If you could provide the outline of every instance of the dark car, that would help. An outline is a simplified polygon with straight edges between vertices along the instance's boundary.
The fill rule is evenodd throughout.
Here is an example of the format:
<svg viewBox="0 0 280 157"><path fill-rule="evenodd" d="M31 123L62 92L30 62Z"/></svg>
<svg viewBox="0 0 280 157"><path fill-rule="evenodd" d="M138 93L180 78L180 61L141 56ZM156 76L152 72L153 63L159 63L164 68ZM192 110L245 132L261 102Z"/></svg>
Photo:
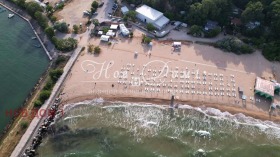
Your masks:
<svg viewBox="0 0 280 157"><path fill-rule="evenodd" d="M102 7L104 4L104 2L101 2L98 7Z"/></svg>

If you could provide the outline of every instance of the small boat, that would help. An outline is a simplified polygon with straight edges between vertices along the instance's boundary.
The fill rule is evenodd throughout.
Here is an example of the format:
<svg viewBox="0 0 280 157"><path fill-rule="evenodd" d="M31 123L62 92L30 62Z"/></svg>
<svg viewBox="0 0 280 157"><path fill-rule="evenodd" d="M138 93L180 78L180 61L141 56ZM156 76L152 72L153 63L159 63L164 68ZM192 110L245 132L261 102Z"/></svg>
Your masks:
<svg viewBox="0 0 280 157"><path fill-rule="evenodd" d="M34 47L41 48L41 45L37 44L33 44Z"/></svg>
<svg viewBox="0 0 280 157"><path fill-rule="evenodd" d="M14 14L8 14L8 18L10 18L14 17Z"/></svg>
<svg viewBox="0 0 280 157"><path fill-rule="evenodd" d="M38 38L37 37L33 37L30 39L34 40Z"/></svg>

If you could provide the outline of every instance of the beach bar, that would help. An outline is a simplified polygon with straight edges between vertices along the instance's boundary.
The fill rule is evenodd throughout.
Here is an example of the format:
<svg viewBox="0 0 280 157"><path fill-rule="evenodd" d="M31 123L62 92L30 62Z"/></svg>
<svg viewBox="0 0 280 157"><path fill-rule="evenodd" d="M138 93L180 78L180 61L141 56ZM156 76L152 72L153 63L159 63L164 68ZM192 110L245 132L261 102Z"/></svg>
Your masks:
<svg viewBox="0 0 280 157"><path fill-rule="evenodd" d="M275 87L275 83L271 82L272 81L265 80L259 77L256 78L255 90L255 94L259 94L260 96L264 96L266 98L273 99L274 95Z"/></svg>

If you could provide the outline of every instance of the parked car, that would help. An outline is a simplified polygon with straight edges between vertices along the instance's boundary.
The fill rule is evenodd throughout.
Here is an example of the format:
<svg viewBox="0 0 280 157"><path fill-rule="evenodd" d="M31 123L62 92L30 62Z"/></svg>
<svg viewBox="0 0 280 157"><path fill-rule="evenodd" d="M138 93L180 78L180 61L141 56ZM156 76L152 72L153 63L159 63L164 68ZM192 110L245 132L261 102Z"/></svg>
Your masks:
<svg viewBox="0 0 280 157"><path fill-rule="evenodd" d="M102 7L104 4L104 2L101 2L98 7Z"/></svg>
<svg viewBox="0 0 280 157"><path fill-rule="evenodd" d="M95 12L91 15L95 15L94 16L99 14L96 12Z"/></svg>
<svg viewBox="0 0 280 157"><path fill-rule="evenodd" d="M84 16L85 15L89 15L88 16L91 14L87 11L83 11Z"/></svg>

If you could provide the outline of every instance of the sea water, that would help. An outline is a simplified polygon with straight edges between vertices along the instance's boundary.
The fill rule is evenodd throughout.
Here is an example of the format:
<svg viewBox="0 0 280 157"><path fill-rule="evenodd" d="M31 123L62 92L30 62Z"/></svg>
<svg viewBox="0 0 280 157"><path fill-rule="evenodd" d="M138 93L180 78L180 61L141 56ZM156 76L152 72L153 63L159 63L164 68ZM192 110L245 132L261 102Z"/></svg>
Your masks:
<svg viewBox="0 0 280 157"><path fill-rule="evenodd" d="M12 118L9 111L13 111L21 105L22 105L27 96L48 66L49 62L48 58L43 49L34 47L34 46L39 44L39 40L31 40L35 35L28 23L24 20L16 15L12 18L8 20L8 15L12 12L8 11L0 12L0 133Z"/></svg>
<svg viewBox="0 0 280 157"><path fill-rule="evenodd" d="M61 118L57 119L50 134L45 138L38 151L40 157L280 157L280 125L272 122L259 120L239 114L233 115L227 112L222 112L216 109L210 108L194 108L188 105L180 105L178 109L171 109L167 106L142 103L104 102L100 102L94 100L75 104L69 104L64 107L64 114Z"/></svg>

